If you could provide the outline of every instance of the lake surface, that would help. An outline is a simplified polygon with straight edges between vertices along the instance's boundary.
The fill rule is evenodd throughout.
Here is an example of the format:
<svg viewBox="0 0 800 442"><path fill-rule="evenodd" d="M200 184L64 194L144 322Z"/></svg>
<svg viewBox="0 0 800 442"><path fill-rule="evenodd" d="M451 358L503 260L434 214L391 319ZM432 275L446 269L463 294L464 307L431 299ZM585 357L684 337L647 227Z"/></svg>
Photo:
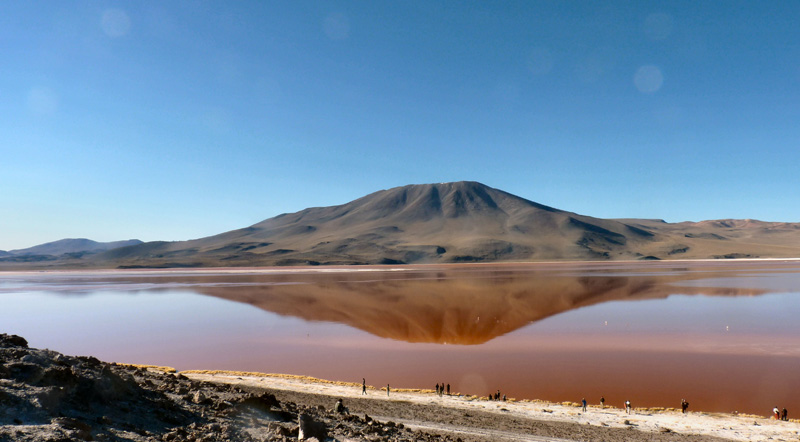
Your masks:
<svg viewBox="0 0 800 442"><path fill-rule="evenodd" d="M298 374L359 383L364 376L372 386L431 388L437 383L450 383L453 391L483 396L499 390L510 397L596 403L605 395L607 405L621 407L625 399L637 406L678 407L682 398L690 402L690 409L767 415L774 406L800 413L800 261L443 265L382 267L242 269L0 273L0 332L23 335L33 347L49 348L71 355L92 355L107 361L174 366L178 369L216 369Z"/></svg>

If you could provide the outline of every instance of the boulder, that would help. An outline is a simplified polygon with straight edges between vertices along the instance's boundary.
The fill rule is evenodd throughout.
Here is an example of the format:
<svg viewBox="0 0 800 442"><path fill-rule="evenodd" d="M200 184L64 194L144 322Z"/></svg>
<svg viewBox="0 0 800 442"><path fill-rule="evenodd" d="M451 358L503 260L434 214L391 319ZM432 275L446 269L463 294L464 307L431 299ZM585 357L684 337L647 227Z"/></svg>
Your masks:
<svg viewBox="0 0 800 442"><path fill-rule="evenodd" d="M326 441L328 434L325 424L316 420L311 416L307 414L299 414L299 429L298 440L306 440L311 438L315 438L320 441Z"/></svg>
<svg viewBox="0 0 800 442"><path fill-rule="evenodd" d="M0 334L0 347L17 347L28 348L28 341L21 337L16 335Z"/></svg>

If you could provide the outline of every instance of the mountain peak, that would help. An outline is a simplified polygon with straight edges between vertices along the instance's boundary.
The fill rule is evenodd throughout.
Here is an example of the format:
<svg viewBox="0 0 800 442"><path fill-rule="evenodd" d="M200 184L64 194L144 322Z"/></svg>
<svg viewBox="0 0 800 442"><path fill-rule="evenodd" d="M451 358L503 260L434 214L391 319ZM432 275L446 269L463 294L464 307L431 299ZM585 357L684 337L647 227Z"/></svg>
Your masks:
<svg viewBox="0 0 800 442"><path fill-rule="evenodd" d="M474 181L460 181L429 184L416 184L397 187L375 192L341 207L356 206L373 212L374 217L401 216L403 220L427 221L436 218L455 218L473 216L507 216L520 208L527 207L551 211L556 209L544 206Z"/></svg>

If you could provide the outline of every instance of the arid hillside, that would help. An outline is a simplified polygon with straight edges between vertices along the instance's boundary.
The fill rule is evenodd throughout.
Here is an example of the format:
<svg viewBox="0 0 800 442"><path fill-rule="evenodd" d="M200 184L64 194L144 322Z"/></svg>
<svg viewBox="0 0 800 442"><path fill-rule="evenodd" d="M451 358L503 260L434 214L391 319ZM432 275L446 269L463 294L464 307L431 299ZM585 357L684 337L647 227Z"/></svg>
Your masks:
<svg viewBox="0 0 800 442"><path fill-rule="evenodd" d="M0 257L0 266L77 267L175 267L443 263L517 261L763 258L800 257L800 223L772 223L750 220L726 220L674 223L642 219L600 219L548 207L476 182L455 182L405 186L379 191L342 205L312 208L271 218L248 227L190 241L145 243L81 257L72 256L38 263L12 263Z"/></svg>

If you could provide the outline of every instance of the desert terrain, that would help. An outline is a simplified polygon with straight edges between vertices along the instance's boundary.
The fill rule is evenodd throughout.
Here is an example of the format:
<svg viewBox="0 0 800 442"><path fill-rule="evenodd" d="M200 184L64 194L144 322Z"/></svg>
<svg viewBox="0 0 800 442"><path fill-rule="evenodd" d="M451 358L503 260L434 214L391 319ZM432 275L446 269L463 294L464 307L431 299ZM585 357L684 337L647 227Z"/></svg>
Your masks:
<svg viewBox="0 0 800 442"><path fill-rule="evenodd" d="M60 253L64 246L43 245L19 251L0 253L0 269L79 268L150 268L396 264L433 263L642 260L772 258L800 257L800 224L751 220L719 220L671 223L648 219L601 219L554 208L475 182L460 182L404 186L376 192L342 205L311 208L270 218L247 227L189 241L157 241L112 248L93 246L91 250Z"/></svg>
<svg viewBox="0 0 800 442"><path fill-rule="evenodd" d="M553 404L535 401L493 401L457 394L437 396L430 390L398 391L369 387L363 396L360 383L337 383L291 376L222 372L175 372L167 367L145 367L103 362L91 357L71 357L53 351L29 348L23 337L2 334L0 340L0 440L29 441L49 440L70 441L220 441L224 440L261 441L320 440L357 441L583 441L587 440L704 442L729 441L797 440L800 428L796 421L782 422L755 416L737 416L691 412L685 415L676 410L634 408L631 415L611 404L603 409L593 405L584 413L576 403ZM340 398L346 410L339 412L333 409Z"/></svg>

